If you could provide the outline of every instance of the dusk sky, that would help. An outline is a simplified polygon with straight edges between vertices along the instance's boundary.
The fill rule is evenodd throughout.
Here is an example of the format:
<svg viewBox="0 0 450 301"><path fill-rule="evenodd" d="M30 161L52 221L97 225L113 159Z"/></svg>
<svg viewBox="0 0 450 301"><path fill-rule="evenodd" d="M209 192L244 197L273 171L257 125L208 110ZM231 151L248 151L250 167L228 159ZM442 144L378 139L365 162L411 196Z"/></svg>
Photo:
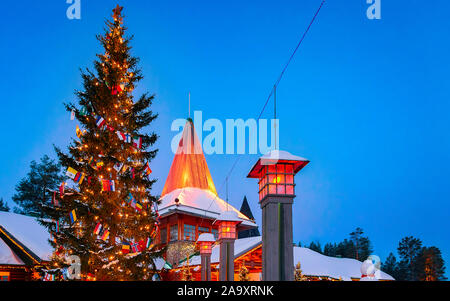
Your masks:
<svg viewBox="0 0 450 301"><path fill-rule="evenodd" d="M450 59L450 42L449 1L382 0L382 20L368 20L366 0L350 1L327 1L287 71L277 90L277 114L280 119L280 148L312 161L296 177L296 196L294 210L294 242L339 242L357 227L361 227L373 242L374 252L384 260L391 251L395 253L401 237L411 235L420 238L425 245L440 247L448 266L450 262L450 174ZM192 110L202 110L203 119L215 118L220 120L257 118L274 83L319 5L321 0L285 1L81 1L81 20L69 20L66 16L66 0L30 1L8 1L0 21L1 40L0 59L3 114L0 122L4 135L0 156L0 195L13 206L14 187L28 171L30 162L47 154L55 159L52 144L65 148L75 133L76 123L64 109L63 101L75 101L74 90L82 88L79 68L93 68L94 55L103 51L94 35L103 33L104 23L117 3L124 5L125 25L134 36L132 54L138 57L145 78L136 90L136 96L146 91L157 95L153 108L160 116L149 129L160 136L157 145L159 153L151 165L153 177L158 179L153 192L160 195L173 158L169 144L176 133L170 131L171 121L188 116L188 91L192 98ZM257 221L261 225L261 211L258 204L257 181L245 177L259 155L242 155L229 180L229 202L239 209L245 194ZM207 155L206 159L220 196L225 200L225 177L238 155ZM270 119L274 115L271 101L262 117Z"/></svg>

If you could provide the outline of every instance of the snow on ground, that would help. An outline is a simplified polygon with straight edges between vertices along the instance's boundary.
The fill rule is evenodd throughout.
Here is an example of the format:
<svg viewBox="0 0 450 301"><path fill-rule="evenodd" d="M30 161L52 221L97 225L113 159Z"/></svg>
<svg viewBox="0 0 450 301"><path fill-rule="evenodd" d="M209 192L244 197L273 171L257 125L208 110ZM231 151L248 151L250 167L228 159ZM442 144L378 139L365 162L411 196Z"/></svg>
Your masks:
<svg viewBox="0 0 450 301"><path fill-rule="evenodd" d="M7 212L0 212L0 226L10 233L13 236L21 243L29 249L40 258L43 260L49 260L53 252L53 248L49 243L50 235L45 227L44 227L33 217L26 216Z"/></svg>
<svg viewBox="0 0 450 301"><path fill-rule="evenodd" d="M304 275L311 276L316 276L331 277L337 279L342 278L342 280L351 280L351 278L360 278L361 274L360 270L362 262L354 259L344 258L338 258L326 256L306 248L298 247L294 247L294 267L299 261L301 264L301 268ZM260 235L259 237L254 237L235 240L235 258L239 257L262 243ZM219 262L220 250L219 246L217 245L213 247L211 257L211 264L216 264ZM201 260L200 256L194 256L190 261L190 265L201 265ZM391 276L383 272L379 273L379 279L386 280L394 280Z"/></svg>

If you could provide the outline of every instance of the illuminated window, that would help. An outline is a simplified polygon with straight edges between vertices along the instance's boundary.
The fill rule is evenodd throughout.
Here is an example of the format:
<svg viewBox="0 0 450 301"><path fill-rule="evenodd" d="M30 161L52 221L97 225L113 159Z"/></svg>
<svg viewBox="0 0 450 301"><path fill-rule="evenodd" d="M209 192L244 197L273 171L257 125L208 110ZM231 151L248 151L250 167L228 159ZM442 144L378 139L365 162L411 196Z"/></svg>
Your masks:
<svg viewBox="0 0 450 301"><path fill-rule="evenodd" d="M219 224L219 239L225 238L228 239L236 239L236 222L232 221L220 221Z"/></svg>
<svg viewBox="0 0 450 301"><path fill-rule="evenodd" d="M6 281L10 281L10 273L8 272L0 272L0 282Z"/></svg>
<svg viewBox="0 0 450 301"><path fill-rule="evenodd" d="M194 241L196 237L195 236L195 226L191 225L184 224L184 240L187 240Z"/></svg>
<svg viewBox="0 0 450 301"><path fill-rule="evenodd" d="M211 233L214 235L215 240L219 239L218 238L218 230L214 229L213 228Z"/></svg>
<svg viewBox="0 0 450 301"><path fill-rule="evenodd" d="M198 227L198 234L200 235L204 233L210 233L210 229L206 227Z"/></svg>
<svg viewBox="0 0 450 301"><path fill-rule="evenodd" d="M164 228L160 230L160 243L162 244L166 244L167 242L167 228Z"/></svg>
<svg viewBox="0 0 450 301"><path fill-rule="evenodd" d="M170 226L170 239L171 243L173 241L177 241L178 239L178 225L174 225Z"/></svg>
<svg viewBox="0 0 450 301"><path fill-rule="evenodd" d="M279 163L277 164L269 165L264 167L261 171L261 177L259 183L259 196L261 201L266 195L294 195L295 192L294 187L295 187L294 180L294 172L292 164L285 164Z"/></svg>

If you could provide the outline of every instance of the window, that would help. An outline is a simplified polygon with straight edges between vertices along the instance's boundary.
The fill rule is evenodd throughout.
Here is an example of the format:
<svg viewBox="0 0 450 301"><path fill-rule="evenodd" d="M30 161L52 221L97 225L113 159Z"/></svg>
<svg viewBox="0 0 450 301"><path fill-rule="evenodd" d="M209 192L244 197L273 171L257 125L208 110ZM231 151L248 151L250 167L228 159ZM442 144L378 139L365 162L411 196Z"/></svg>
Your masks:
<svg viewBox="0 0 450 301"><path fill-rule="evenodd" d="M166 244L167 242L167 228L164 228L160 230L160 243L162 244Z"/></svg>
<svg viewBox="0 0 450 301"><path fill-rule="evenodd" d="M205 233L210 233L210 232L209 228L205 227L198 227L198 231L199 235Z"/></svg>
<svg viewBox="0 0 450 301"><path fill-rule="evenodd" d="M170 226L170 239L171 243L173 241L177 241L178 239L178 225L174 225Z"/></svg>
<svg viewBox="0 0 450 301"><path fill-rule="evenodd" d="M9 281L10 273L8 272L0 272L0 282Z"/></svg>
<svg viewBox="0 0 450 301"><path fill-rule="evenodd" d="M186 224L184 224L184 240L188 240L193 241L196 239L195 234L195 226Z"/></svg>
<svg viewBox="0 0 450 301"><path fill-rule="evenodd" d="M212 233L214 236L215 240L219 239L218 238L218 230L216 229L212 229Z"/></svg>
<svg viewBox="0 0 450 301"><path fill-rule="evenodd" d="M295 195L294 186L295 188L294 179L294 175L293 168L292 164L285 164L279 163L277 164L269 165L264 167L261 171L261 178L259 182L259 193L260 201L268 195Z"/></svg>

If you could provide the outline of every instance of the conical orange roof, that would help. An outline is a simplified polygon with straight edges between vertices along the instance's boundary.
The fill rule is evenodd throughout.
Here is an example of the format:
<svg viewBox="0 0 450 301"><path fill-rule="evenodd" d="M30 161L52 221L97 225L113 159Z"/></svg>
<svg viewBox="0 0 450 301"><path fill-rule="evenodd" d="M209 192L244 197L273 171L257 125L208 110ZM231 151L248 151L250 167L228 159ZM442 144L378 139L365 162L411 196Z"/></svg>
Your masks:
<svg viewBox="0 0 450 301"><path fill-rule="evenodd" d="M189 187L207 190L217 195L216 189L203 153L201 144L195 131L192 120L188 119L185 126L180 140L179 145L170 169L161 197L179 188L185 188Z"/></svg>

